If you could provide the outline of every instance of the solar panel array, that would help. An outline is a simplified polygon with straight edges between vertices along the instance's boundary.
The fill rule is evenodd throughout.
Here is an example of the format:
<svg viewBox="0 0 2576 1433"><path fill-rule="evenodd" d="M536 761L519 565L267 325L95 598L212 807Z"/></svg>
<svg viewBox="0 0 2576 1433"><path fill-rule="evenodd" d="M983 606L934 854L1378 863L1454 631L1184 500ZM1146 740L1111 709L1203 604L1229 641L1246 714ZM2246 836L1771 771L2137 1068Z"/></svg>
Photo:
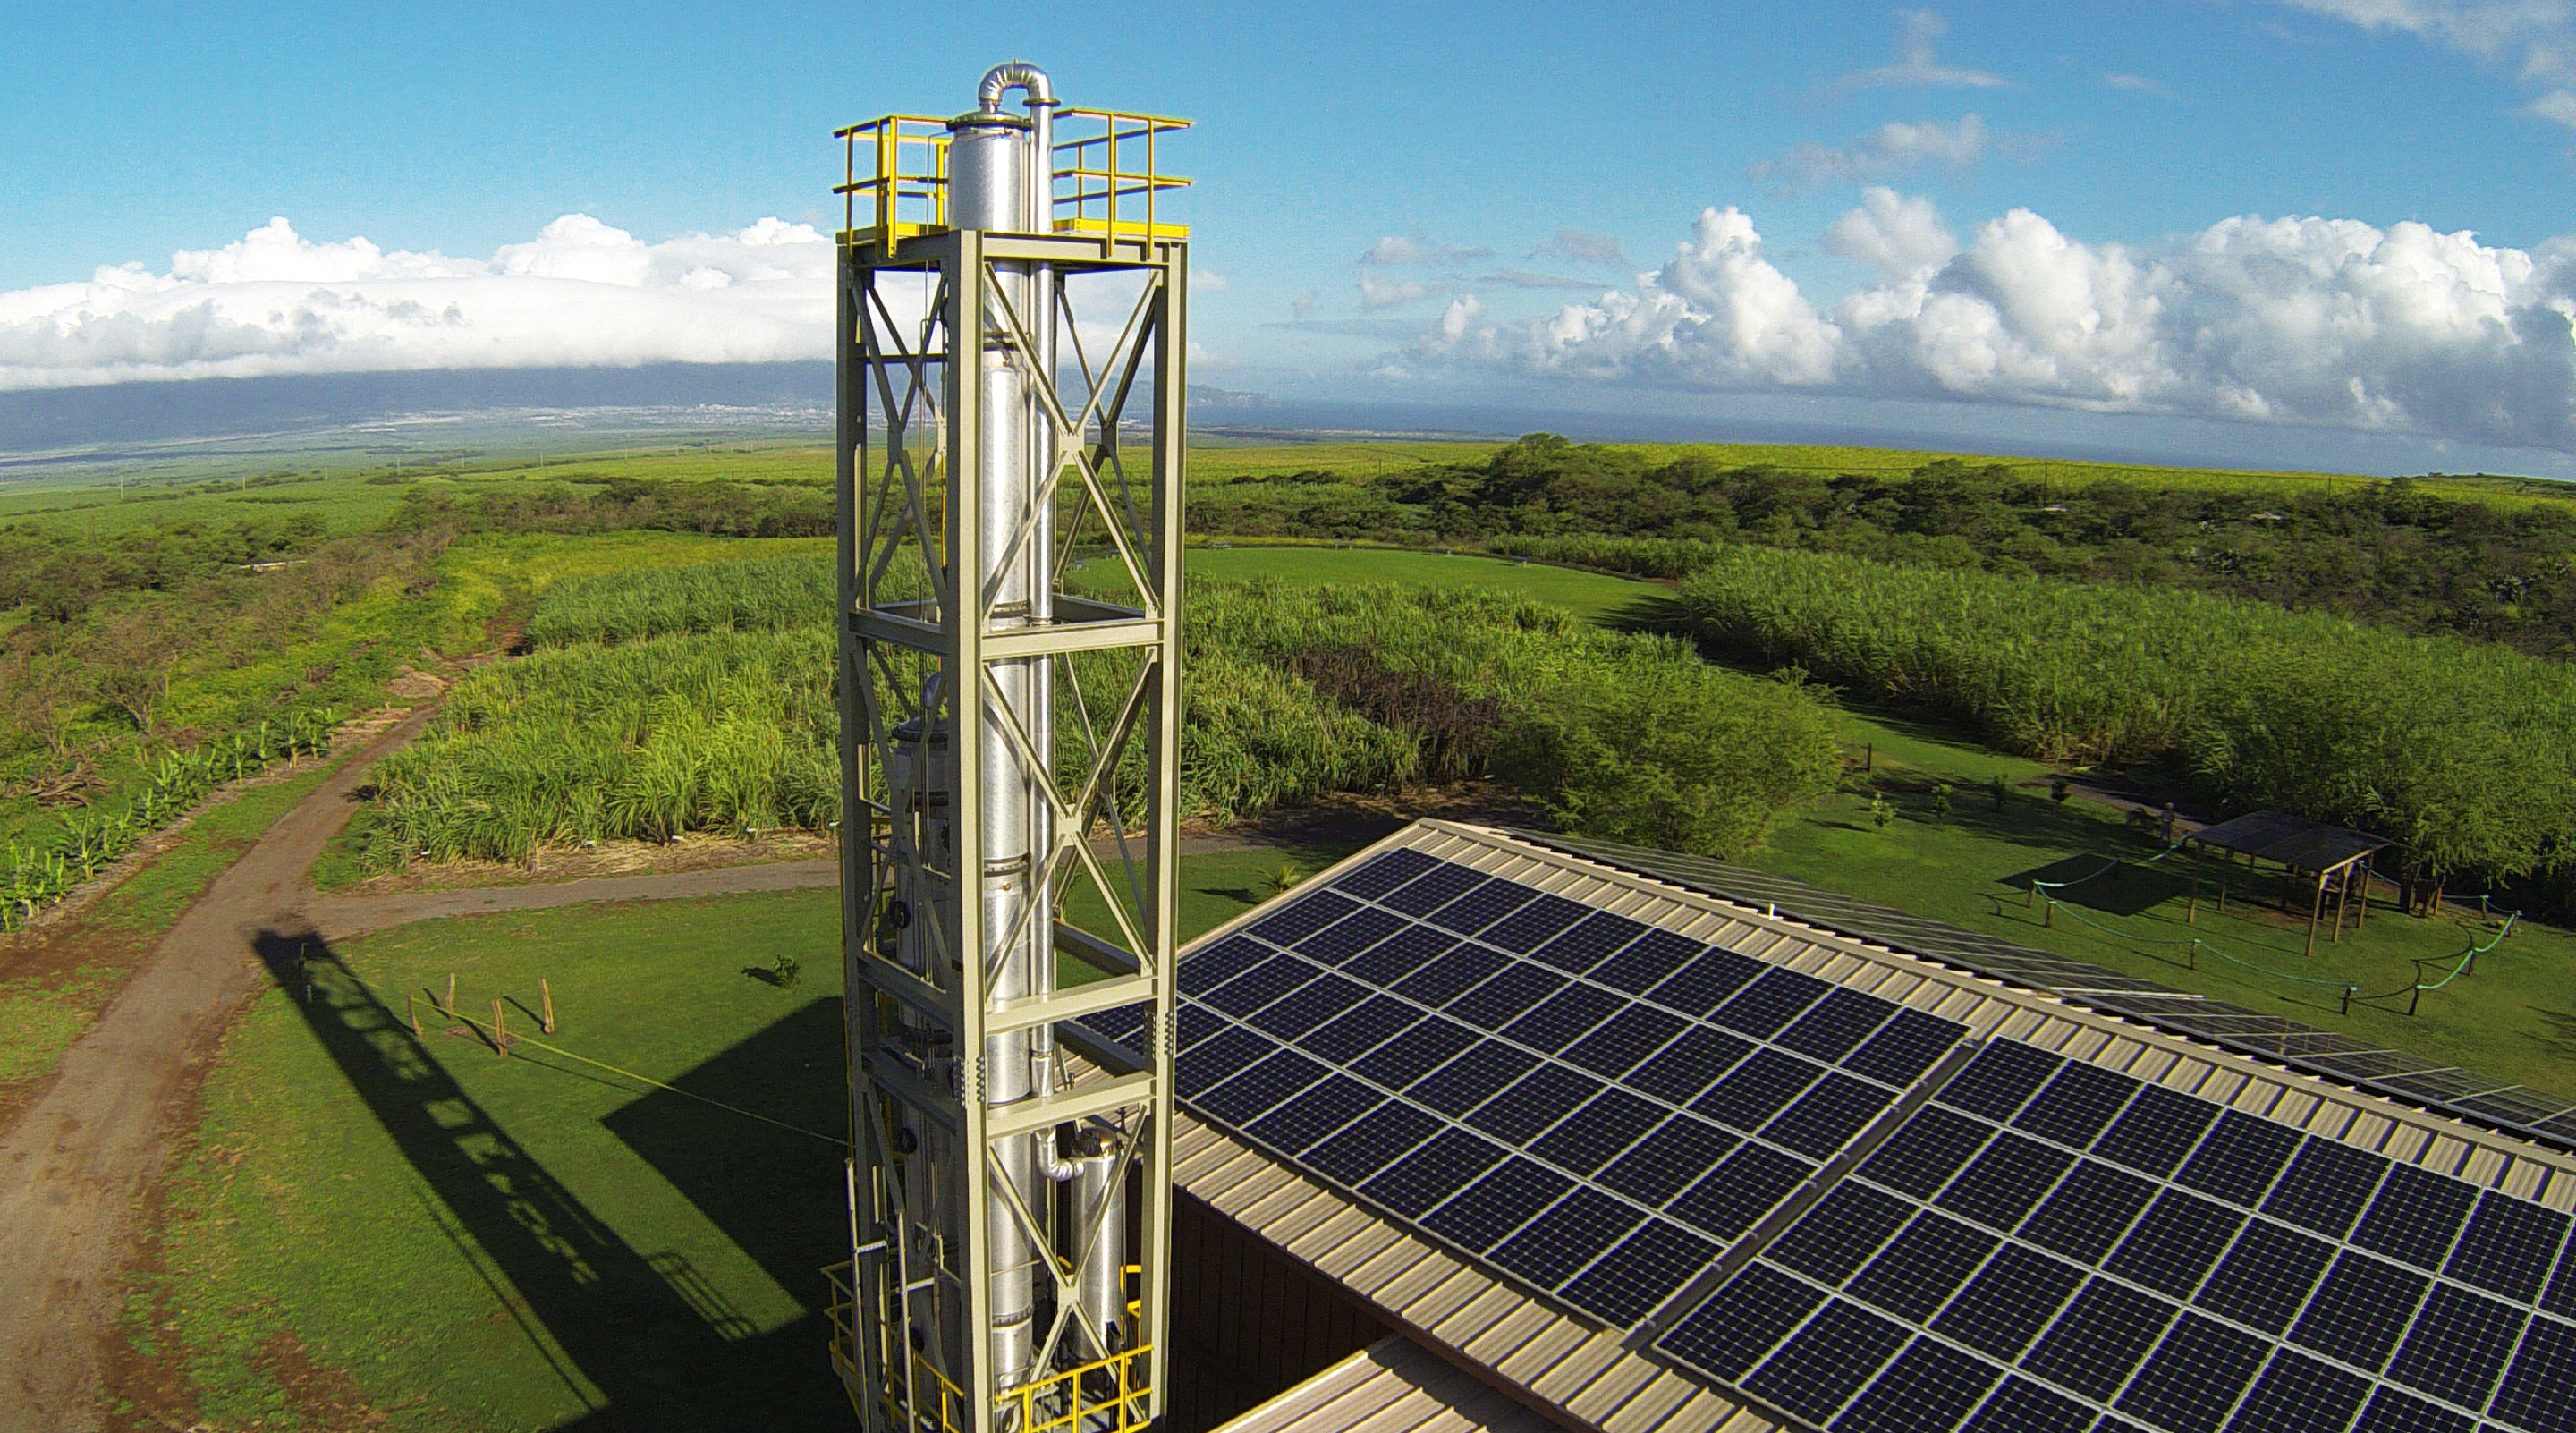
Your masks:
<svg viewBox="0 0 2576 1433"><path fill-rule="evenodd" d="M1795 911L1799 920L1985 974L2398 1098L2569 1152L2576 1152L2576 1101L2231 1003L2173 990L2165 985L1817 888L1789 878L1713 860L1552 834L1525 833L1528 839L1745 904L1777 903Z"/></svg>
<svg viewBox="0 0 2576 1433"><path fill-rule="evenodd" d="M2344 1430L2438 1433L2495 1426L2564 1433L2576 1424L2576 1256L2563 1255L2570 1219L2543 1206L2013 1041L1995 1041L1818 1202L1656 1341L1674 1359L1835 1433L2011 1429Z"/></svg>
<svg viewBox="0 0 2576 1433"><path fill-rule="evenodd" d="M1382 856L1183 961L1175 1094L1206 1116L1535 1289L1614 1326L1632 1326L1783 1201L1966 1034L1957 1024L1408 849ZM1134 1006L1091 1022L1118 1041L1135 1039L1144 1013Z"/></svg>
<svg viewBox="0 0 2576 1433"><path fill-rule="evenodd" d="M1992 1040L1965 1059L1966 1026L1759 959L1791 938L1739 921L1701 941L1401 847L1307 890L1183 960L1175 1091L1190 1109L1490 1269L1752 1399L1833 1433L2165 1429L2176 1433L2507 1429L2576 1433L2576 1249L2556 1211L2012 1040ZM1094 1033L1134 1049L1143 1036L1143 1008L1093 1016Z"/></svg>

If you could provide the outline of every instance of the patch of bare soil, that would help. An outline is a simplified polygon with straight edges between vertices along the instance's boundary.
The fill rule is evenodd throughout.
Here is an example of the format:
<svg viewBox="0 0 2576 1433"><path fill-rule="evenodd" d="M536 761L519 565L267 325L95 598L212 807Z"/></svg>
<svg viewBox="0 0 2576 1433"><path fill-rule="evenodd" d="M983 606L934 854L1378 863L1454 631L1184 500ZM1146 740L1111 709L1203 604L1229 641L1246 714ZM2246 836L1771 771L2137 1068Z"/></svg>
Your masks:
<svg viewBox="0 0 2576 1433"><path fill-rule="evenodd" d="M644 874L675 874L730 866L829 859L838 853L835 840L800 830L767 830L754 839L692 833L672 842L607 841L590 848L542 848L527 864L484 861L424 862L335 889L333 897L358 898L448 890L536 884Z"/></svg>

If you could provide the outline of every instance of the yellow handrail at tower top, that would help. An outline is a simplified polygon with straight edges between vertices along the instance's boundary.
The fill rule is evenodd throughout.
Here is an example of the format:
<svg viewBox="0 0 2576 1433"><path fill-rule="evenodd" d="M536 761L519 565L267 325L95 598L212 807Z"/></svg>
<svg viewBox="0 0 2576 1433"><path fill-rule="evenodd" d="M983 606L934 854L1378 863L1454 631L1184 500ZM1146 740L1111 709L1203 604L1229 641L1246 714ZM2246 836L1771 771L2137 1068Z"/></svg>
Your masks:
<svg viewBox="0 0 2576 1433"><path fill-rule="evenodd" d="M1144 241L1186 238L1187 226L1165 222L1158 208L1161 193L1191 185L1191 179L1159 170L1158 137L1191 126L1186 118L1060 106L1055 115L1059 134L1051 161L1051 227L1054 232L1114 240ZM841 242L859 244L889 243L948 228L948 121L918 115L889 115L834 132L846 145L845 180L833 190L846 200Z"/></svg>

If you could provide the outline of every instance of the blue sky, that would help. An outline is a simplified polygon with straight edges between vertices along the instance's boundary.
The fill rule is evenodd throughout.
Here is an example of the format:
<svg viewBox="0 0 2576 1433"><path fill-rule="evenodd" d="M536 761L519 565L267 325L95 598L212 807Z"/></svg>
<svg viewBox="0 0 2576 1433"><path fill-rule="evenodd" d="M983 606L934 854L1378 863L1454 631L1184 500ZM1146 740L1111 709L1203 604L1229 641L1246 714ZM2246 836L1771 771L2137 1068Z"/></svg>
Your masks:
<svg viewBox="0 0 2576 1433"><path fill-rule="evenodd" d="M828 132L885 111L968 108L974 78L992 61L1021 56L1048 67L1071 102L1170 111L1200 122L1181 145L1197 262L1200 382L1298 396L1398 402L1547 402L1757 414L1823 405L2009 434L2204 424L2217 441L2249 421L2437 463L2494 456L2546 468L2576 444L2576 8L2567 0L1725 7L1676 17L1664 6L95 7L19 12L0 47L0 387L300 368L618 361L547 332L546 315L663 357L821 356L811 264L726 245L765 216L827 228L837 159ZM2213 230L2243 216L2337 222Z"/></svg>

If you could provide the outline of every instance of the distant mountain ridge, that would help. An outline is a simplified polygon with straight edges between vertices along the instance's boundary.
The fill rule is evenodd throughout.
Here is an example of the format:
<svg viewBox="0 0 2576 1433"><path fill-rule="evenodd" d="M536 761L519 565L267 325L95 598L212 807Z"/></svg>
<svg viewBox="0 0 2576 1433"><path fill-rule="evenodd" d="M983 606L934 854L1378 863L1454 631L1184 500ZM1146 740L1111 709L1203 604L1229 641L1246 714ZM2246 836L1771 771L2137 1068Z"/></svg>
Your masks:
<svg viewBox="0 0 2576 1433"><path fill-rule="evenodd" d="M832 397L832 367L827 361L765 364L662 364L623 368L494 369L310 375L122 384L0 393L0 455L273 433L310 432L433 413L484 413L498 410L703 407L819 413L827 424Z"/></svg>

